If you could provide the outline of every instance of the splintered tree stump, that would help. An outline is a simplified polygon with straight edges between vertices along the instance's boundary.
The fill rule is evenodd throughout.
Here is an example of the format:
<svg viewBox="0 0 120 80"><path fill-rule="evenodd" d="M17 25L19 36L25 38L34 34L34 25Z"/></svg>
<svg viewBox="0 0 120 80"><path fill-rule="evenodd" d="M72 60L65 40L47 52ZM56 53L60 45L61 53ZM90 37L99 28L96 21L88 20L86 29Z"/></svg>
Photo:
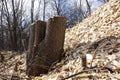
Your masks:
<svg viewBox="0 0 120 80"><path fill-rule="evenodd" d="M26 63L27 61L27 69L29 69L31 65L31 60L34 59L35 55L36 57L35 51L37 51L38 45L45 37L46 26L46 22L38 20L39 21L37 21L30 25L30 32L29 43L28 48L27 59Z"/></svg>
<svg viewBox="0 0 120 80"><path fill-rule="evenodd" d="M30 46L29 47L28 52L27 56L28 54L27 67L27 72L28 76L37 76L43 73L47 73L49 69L53 62L60 60L62 56L62 54L64 51L63 47L64 45L65 32L66 26L66 18L61 16L56 16L58 17L50 18L48 21L46 25L46 30L43 29L43 33L41 30L40 33L36 26L35 29L32 30L36 30L35 31L35 33L31 33L33 32L31 29L30 32L30 36L29 44L32 44L32 45ZM36 25L39 26L39 30L41 27L42 29L44 25L38 24L40 25ZM31 37L33 37L34 40L31 40ZM35 46L31 47L33 45L34 43L34 45ZM34 41L32 43L30 41ZM32 36L33 35L34 35L36 36ZM41 40L42 37L42 42ZM36 22L35 24L37 24ZM39 33L39 37L38 35ZM36 47L37 45L37 49ZM37 33L36 31L37 30ZM30 51L32 52L29 52Z"/></svg>
<svg viewBox="0 0 120 80"><path fill-rule="evenodd" d="M46 22L38 20L39 21L37 21L30 26L30 35L28 49L28 53L30 54L27 54L27 62L29 62L29 59L30 61L32 57L33 58L35 54L32 53L36 53L35 52L37 48L39 43L44 39L45 35L46 26Z"/></svg>
<svg viewBox="0 0 120 80"><path fill-rule="evenodd" d="M34 23L30 25L30 34L29 32L30 36L29 34L30 37L29 38L28 51L29 54L27 54L27 61L28 63L30 59L32 55L31 56L34 43L35 33L35 23Z"/></svg>

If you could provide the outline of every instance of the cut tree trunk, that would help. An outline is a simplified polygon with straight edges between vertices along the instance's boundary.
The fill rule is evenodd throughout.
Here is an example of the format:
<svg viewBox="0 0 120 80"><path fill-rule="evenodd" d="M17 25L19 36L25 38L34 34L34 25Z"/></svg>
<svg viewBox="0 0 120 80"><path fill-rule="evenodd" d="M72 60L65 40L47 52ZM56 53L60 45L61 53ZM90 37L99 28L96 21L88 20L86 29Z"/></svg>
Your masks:
<svg viewBox="0 0 120 80"><path fill-rule="evenodd" d="M27 54L27 62L29 62L29 61L32 56L32 51L34 43L35 33L35 23L34 23L30 25L30 31L29 35L30 33L29 38L28 51L29 54Z"/></svg>
<svg viewBox="0 0 120 80"><path fill-rule="evenodd" d="M46 22L38 20L38 21L35 22L31 24L30 29L30 34L28 47L27 60L27 69L29 69L31 65L30 63L31 61L34 57L35 55L36 57L35 51L38 51L36 50L37 48L39 43L44 39L45 35L46 26Z"/></svg>
<svg viewBox="0 0 120 80"><path fill-rule="evenodd" d="M33 48L29 46L28 52L29 51L27 55L28 55L27 66L27 72L28 76L32 75L33 76L37 76L41 74L42 73L47 73L49 69L53 62L60 60L62 57L62 53L64 52L63 48L65 35L66 19L65 17L57 16L59 17L50 18L47 23L45 33L43 34L42 35L41 31L35 32L35 38L34 38L32 31L33 32L31 29L32 33L31 31L30 36L29 44L33 44L31 42L33 41L35 48L34 46ZM41 27L39 27L41 30L42 26L40 23L39 25L36 25ZM34 40L32 40L31 41L31 37L33 37ZM39 40L42 38L41 37L43 37L42 40L43 41ZM39 30L36 28L35 26L35 30ZM37 24L36 22L35 24ZM39 33L39 37L38 35ZM37 45L37 49L36 47Z"/></svg>

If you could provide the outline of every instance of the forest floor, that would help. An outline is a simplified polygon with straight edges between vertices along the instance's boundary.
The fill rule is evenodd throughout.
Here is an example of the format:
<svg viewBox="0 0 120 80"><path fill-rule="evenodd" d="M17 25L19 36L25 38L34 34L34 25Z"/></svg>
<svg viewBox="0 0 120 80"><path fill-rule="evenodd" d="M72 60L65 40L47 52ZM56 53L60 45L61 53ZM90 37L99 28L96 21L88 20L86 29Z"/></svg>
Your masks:
<svg viewBox="0 0 120 80"><path fill-rule="evenodd" d="M67 80L115 80L119 80L120 78L120 30L120 0L111 0L93 13L79 24L72 28L66 30L65 41L64 47L65 53L65 58L60 62L55 64L50 68L54 70L50 70L48 74L43 74L37 77L32 77L32 80ZM26 61L26 57L25 53L19 53L8 51L6 52L1 52L0 59L0 80L6 79L7 80L23 80L28 79L27 75L25 74L26 70L25 71L26 65L25 67Z"/></svg>

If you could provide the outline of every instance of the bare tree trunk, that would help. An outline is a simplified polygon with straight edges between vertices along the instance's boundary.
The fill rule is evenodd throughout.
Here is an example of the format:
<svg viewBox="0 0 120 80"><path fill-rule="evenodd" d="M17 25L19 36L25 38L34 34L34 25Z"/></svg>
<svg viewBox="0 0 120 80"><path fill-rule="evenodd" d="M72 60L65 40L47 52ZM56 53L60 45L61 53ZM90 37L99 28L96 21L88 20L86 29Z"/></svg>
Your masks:
<svg viewBox="0 0 120 80"><path fill-rule="evenodd" d="M34 13L34 0L31 0L31 23L33 23L33 19Z"/></svg>
<svg viewBox="0 0 120 80"><path fill-rule="evenodd" d="M61 4L61 0L52 0L53 2L52 6L54 10L55 12L56 10L55 15L57 15L62 16L63 12L62 11L63 4Z"/></svg>
<svg viewBox="0 0 120 80"><path fill-rule="evenodd" d="M42 0L44 1L43 12L43 21L45 21L45 14L46 4L46 0Z"/></svg>
<svg viewBox="0 0 120 80"><path fill-rule="evenodd" d="M50 61L48 61L48 65L50 63L51 66L51 63L55 62L56 60L60 60L61 58L61 54L64 50L63 49L64 42L65 32L65 27L66 21L65 17L53 17L55 18L50 18L47 24L46 33L45 40L47 47L47 49L50 49L50 53L48 53L49 57L48 59L50 59Z"/></svg>
<svg viewBox="0 0 120 80"><path fill-rule="evenodd" d="M4 3L3 5L3 0L2 1L1 5L2 4L1 17L1 22L0 35L0 50L3 50L4 48L4 37L3 32L4 34L3 29L3 22L2 18L3 14L3 7Z"/></svg>
<svg viewBox="0 0 120 80"><path fill-rule="evenodd" d="M27 54L27 62L30 62L28 61L30 57L31 59L32 54L31 56L33 47L34 44L35 34L35 23L32 23L31 27L30 25L30 31L29 35L30 37L29 38L28 51L29 54Z"/></svg>
<svg viewBox="0 0 120 80"><path fill-rule="evenodd" d="M15 42L11 45L13 45L13 50L16 51L17 51L17 47L18 49L17 44L17 26L18 28L17 16L16 18L17 14L16 16L17 12L15 10L14 0L12 0L12 4L13 14L13 42Z"/></svg>
<svg viewBox="0 0 120 80"><path fill-rule="evenodd" d="M42 73L47 73L52 63L56 61L61 59L62 55L63 51L64 52L63 48L65 35L65 27L66 21L65 17L53 17L55 18L50 18L47 24L46 29L46 33L44 34L46 34L42 41L37 41L39 40L35 38L41 38L39 37L38 36L33 39L35 39L34 44L36 44L37 42L38 46L35 50L34 48L31 50L35 51L31 53L30 52L27 54L28 56L31 55L33 56L31 57L26 58L28 59L27 62L27 73L30 77L30 75L35 76L36 76ZM40 24L37 26L41 26ZM44 35L42 34L40 33L40 35ZM35 34L37 34L36 31ZM31 44L30 42L29 44ZM29 48L30 50L30 47Z"/></svg>
<svg viewBox="0 0 120 80"><path fill-rule="evenodd" d="M34 60L34 56L37 54L35 54L36 52L34 51L37 51L38 45L44 38L45 36L46 22L38 20L39 21L37 21L30 26L30 35L28 47L27 61L27 68L28 70L31 66L30 67L31 64L30 63L33 58Z"/></svg>
<svg viewBox="0 0 120 80"><path fill-rule="evenodd" d="M22 43L24 43L23 40L23 36L24 30L22 25L23 21L22 22L23 16L23 0L20 0L18 4L20 4L20 8L19 6L17 7L21 9L20 10L19 15L17 15L18 20L19 18L18 24L19 22L18 33L18 40L17 45L18 43L18 49L21 51L25 51L26 49L25 50L25 45Z"/></svg>
<svg viewBox="0 0 120 80"><path fill-rule="evenodd" d="M82 21L84 17L82 9L82 3L81 2L83 1L79 0L80 5L79 3L80 7L79 6L80 17L78 23Z"/></svg>
<svg viewBox="0 0 120 80"><path fill-rule="evenodd" d="M27 59L33 58L32 57L32 56L35 51L35 50L40 42L44 39L45 35L46 23L46 22L38 20L39 21L37 21L30 26L30 35L28 49L28 54L29 52ZM28 62L29 62L29 61L28 60Z"/></svg>
<svg viewBox="0 0 120 80"><path fill-rule="evenodd" d="M12 32L11 28L12 30L10 19L10 15L8 9L7 1L5 0L5 5L7 15L6 13L6 15L8 24L8 28L9 32L8 30L10 38L9 44L10 46L8 47L13 48L12 44L14 43L13 40Z"/></svg>
<svg viewBox="0 0 120 80"><path fill-rule="evenodd" d="M86 0L87 5L88 15L91 15L91 8L89 3L88 0Z"/></svg>

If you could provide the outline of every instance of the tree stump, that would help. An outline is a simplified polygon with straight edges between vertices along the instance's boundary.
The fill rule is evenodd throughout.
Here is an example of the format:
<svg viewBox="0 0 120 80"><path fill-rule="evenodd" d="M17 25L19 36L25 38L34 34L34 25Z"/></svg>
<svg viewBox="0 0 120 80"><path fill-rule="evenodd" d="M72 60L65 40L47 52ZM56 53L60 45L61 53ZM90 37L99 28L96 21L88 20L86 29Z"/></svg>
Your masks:
<svg viewBox="0 0 120 80"><path fill-rule="evenodd" d="M27 59L26 64L27 62L27 69L29 69L31 65L30 63L32 59L33 59L36 54L35 55L35 51L37 51L38 44L44 39L45 35L46 26L46 22L38 20L38 21L35 22L30 25L30 34L28 48Z"/></svg>
<svg viewBox="0 0 120 80"><path fill-rule="evenodd" d="M62 55L62 54L64 51L63 47L64 45L65 31L66 23L66 19L65 17L57 16L58 17L50 18L48 21L46 25L46 29L45 31L43 28L43 32L39 31L38 32L35 30L39 30L37 28L39 27L34 27L36 28L32 30L34 30L37 32L33 33L31 33L35 31L30 30L30 36L29 43L30 45L34 43L34 45L33 47L29 46L28 52L29 51L27 55L28 55L27 60L27 72L28 76L32 75L33 76L37 76L41 74L42 73L47 73L49 68L50 68L51 64L56 61L61 59ZM39 29L43 27L41 26L45 26L45 25L40 24L36 26L40 26ZM32 39L34 40L31 40L31 36L32 37L33 37ZM34 35L36 36L32 36L32 35ZM37 24L36 22L35 24ZM31 28L32 29L32 25ZM31 43L32 41L33 43Z"/></svg>

